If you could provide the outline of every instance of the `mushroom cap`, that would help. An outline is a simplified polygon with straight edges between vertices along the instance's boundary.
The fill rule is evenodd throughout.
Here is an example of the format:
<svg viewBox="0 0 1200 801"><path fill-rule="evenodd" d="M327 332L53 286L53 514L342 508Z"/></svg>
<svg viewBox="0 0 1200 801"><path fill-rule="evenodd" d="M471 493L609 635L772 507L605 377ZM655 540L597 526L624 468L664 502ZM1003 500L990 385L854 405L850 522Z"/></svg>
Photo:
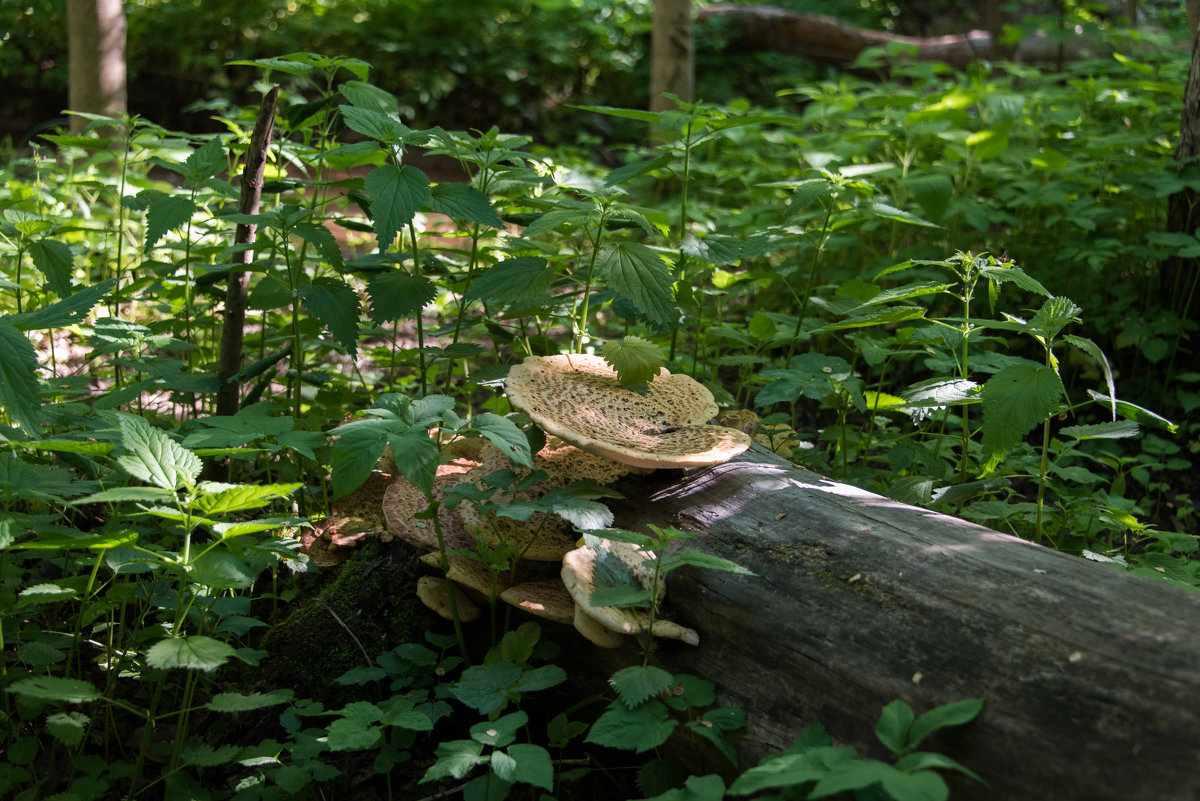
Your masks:
<svg viewBox="0 0 1200 801"><path fill-rule="evenodd" d="M648 383L645 395L621 386L616 372L601 357L581 353L541 357L531 356L510 369L505 385L510 402L529 416L543 430L581 448L628 465L652 468L701 466L724 462L750 446L750 439L743 431L705 424L719 411L710 391L689 376L672 374L664 368Z"/></svg>
<svg viewBox="0 0 1200 801"><path fill-rule="evenodd" d="M608 648L618 648L626 641L624 635L607 628L593 617L585 612L583 608L576 604L573 620L573 624L577 631L588 640L599 647Z"/></svg>
<svg viewBox="0 0 1200 801"><path fill-rule="evenodd" d="M475 559L453 555L447 555L448 567L445 576L456 583L472 590L487 598L492 597L493 593L505 590L508 586L503 575L494 573L482 562ZM420 561L429 566L441 569L440 554L435 551L420 556Z"/></svg>
<svg viewBox="0 0 1200 801"><path fill-rule="evenodd" d="M451 610L450 597L446 582L442 577L424 576L417 581L417 594L422 603L440 616L448 620L453 620L454 616ZM472 622L480 617L481 611L455 583L449 583L455 594L455 603L459 619L464 622Z"/></svg>
<svg viewBox="0 0 1200 801"><path fill-rule="evenodd" d="M499 597L507 603L531 614L565 624L571 624L575 617L575 602L564 586L560 578L525 582L504 590Z"/></svg>
<svg viewBox="0 0 1200 801"><path fill-rule="evenodd" d="M414 518L416 514L424 511L428 506L428 500L423 493L406 479L400 478L388 487L382 498L382 510L388 526L402 539L417 546L432 550L439 548L432 520ZM437 513L446 550L474 549L474 542L462 524L460 517L452 509L442 506ZM462 482L465 475L478 463L461 459L456 459L438 467L433 487L434 496L439 496L451 487Z"/></svg>
<svg viewBox="0 0 1200 801"><path fill-rule="evenodd" d="M591 597L596 588L595 579L596 549L585 546L567 553L563 558L562 577L564 585L575 601L580 610L613 632L637 636L648 630L653 636L680 640L692 645L699 644L698 634L693 630L668 620L656 619L651 624L651 616L643 610L610 606L592 606Z"/></svg>
<svg viewBox="0 0 1200 801"><path fill-rule="evenodd" d="M571 529L567 522L555 515L535 512L526 522L498 515L491 511L483 513L473 505L464 503L459 506L458 513L464 527L470 534L477 536L490 546L495 547L504 542L515 556L532 561L558 561L575 546L575 541L569 533Z"/></svg>

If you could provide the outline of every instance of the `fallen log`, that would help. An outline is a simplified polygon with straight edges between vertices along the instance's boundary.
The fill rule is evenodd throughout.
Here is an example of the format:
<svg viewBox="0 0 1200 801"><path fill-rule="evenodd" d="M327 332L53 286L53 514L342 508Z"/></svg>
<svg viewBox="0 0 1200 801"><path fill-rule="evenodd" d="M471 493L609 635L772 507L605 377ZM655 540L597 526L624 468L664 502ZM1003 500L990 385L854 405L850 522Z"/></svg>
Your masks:
<svg viewBox="0 0 1200 801"><path fill-rule="evenodd" d="M815 720L864 755L887 758L872 732L881 707L899 697L920 713L940 704L972 697L986 698L984 712L973 724L922 744L951 756L982 775L990 785L954 784L954 799L1200 799L1200 595L1036 545L948 516L904 505L803 471L762 450L752 450L728 463L683 474L663 472L624 487L628 499L614 505L617 525L635 530L649 523L698 531L697 546L748 566L758 577L689 569L673 574L667 600L671 614L701 634L698 648L674 643L659 647L654 659L667 670L698 674L718 683L721 704L745 708L748 724L739 748L744 768L781 749ZM589 669L599 672L628 664L628 653L589 654Z"/></svg>
<svg viewBox="0 0 1200 801"><path fill-rule="evenodd" d="M769 50L792 54L842 69L849 69L866 49L901 45L906 58L923 61L940 62L961 70L975 60L1005 58L1024 63L1056 63L1079 58L1096 50L1096 41L1082 34L1071 34L1061 41L1040 32L1023 38L1012 51L999 52L989 31L974 30L967 33L933 37L914 37L855 27L828 16L802 13L771 6L731 4L715 4L701 8L698 13L698 23L721 25L729 38L728 47L733 50Z"/></svg>

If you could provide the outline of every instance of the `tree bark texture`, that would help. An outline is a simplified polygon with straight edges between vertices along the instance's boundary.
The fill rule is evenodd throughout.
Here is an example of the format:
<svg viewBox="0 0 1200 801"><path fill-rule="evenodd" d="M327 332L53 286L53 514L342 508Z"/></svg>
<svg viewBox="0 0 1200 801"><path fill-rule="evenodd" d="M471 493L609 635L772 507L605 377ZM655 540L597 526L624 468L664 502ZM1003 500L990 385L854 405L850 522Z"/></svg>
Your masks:
<svg viewBox="0 0 1200 801"><path fill-rule="evenodd" d="M854 27L827 16L800 13L771 6L716 4L702 8L699 13L700 23L723 25L730 38L730 47L739 50L772 50L789 53L843 69L850 68L862 52L869 48L882 48L895 44L907 46L912 52L904 57L925 61L937 61L961 69L976 60L1009 57L1022 62L1054 62L1061 58L1077 58L1095 45L1085 37L1078 36L1061 45L1046 36L1034 35L1021 41L1014 52L1001 54L989 31L976 30L963 34L932 37L913 37Z"/></svg>
<svg viewBox="0 0 1200 801"><path fill-rule="evenodd" d="M1200 1L1188 0L1188 17L1193 46L1191 64L1185 88L1180 126L1180 137L1175 155L1178 169L1195 173L1200 163L1200 70ZM1160 271L1160 301L1163 307L1200 325L1200 259L1176 257L1163 262ZM1167 231L1193 236L1200 225L1200 195L1189 186L1168 197Z"/></svg>
<svg viewBox="0 0 1200 801"><path fill-rule="evenodd" d="M127 108L125 48L126 42L126 23L121 0L67 0L67 13L69 68L68 100L71 110L113 116L124 114ZM74 116L71 122L71 129L78 132L87 126L88 120Z"/></svg>
<svg viewBox="0 0 1200 801"><path fill-rule="evenodd" d="M749 567L758 577L688 569L672 574L666 612L701 635L697 648L671 642L658 646L654 660L669 671L694 673L718 683L721 704L745 708L748 725L740 745L743 769L782 749L813 721L821 721L838 741L858 747L860 755L888 758L872 733L881 708L898 697L920 711L974 696L987 699L983 713L972 725L937 734L921 747L948 754L982 775L990 786L954 780L954 799L1049 799L1068 801L1200 799L1200 594L1055 551L960 520L906 505L798 469L766 452L753 450L728 463L683 474L638 479L615 508L617 526L672 525L699 533L694 545ZM585 656L583 671L612 671L636 656L623 650Z"/></svg>
<svg viewBox="0 0 1200 801"><path fill-rule="evenodd" d="M243 356L244 330L248 296L248 272L236 269L236 265L249 265L252 261L252 248L242 247L233 253L232 260L235 266L228 274L218 370L220 381L216 402L216 414L221 415L234 415L239 408L240 384L233 378L241 369ZM243 214L258 214L264 180L264 170L276 112L279 87L275 85L263 98L244 164L239 197L239 212ZM254 243L257 225L239 222L235 231L235 245L247 246Z"/></svg>
<svg viewBox="0 0 1200 801"><path fill-rule="evenodd" d="M650 110L656 112L677 108L673 102L662 96L665 92L673 94L685 102L692 102L694 98L694 72L692 0L654 0L651 43Z"/></svg>

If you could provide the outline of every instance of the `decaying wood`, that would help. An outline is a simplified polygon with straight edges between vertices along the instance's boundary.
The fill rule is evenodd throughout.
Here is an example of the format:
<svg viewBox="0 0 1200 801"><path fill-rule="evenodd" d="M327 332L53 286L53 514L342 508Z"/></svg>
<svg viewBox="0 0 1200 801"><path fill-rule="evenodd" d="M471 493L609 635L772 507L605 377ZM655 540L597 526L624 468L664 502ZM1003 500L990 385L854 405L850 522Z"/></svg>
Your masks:
<svg viewBox="0 0 1200 801"><path fill-rule="evenodd" d="M771 6L716 4L703 7L698 14L699 22L721 24L730 37L729 48L737 50L772 50L796 55L843 69L849 68L866 49L902 45L909 50L905 57L918 60L941 62L961 70L977 59L996 59L999 55L989 31L975 30L962 34L934 37L913 37L854 27L828 16L801 13ZM1003 54L1018 62L1035 63L1058 62L1075 58L1095 49L1095 42L1082 35L1072 36L1060 44L1056 39L1040 34L1026 37L1017 46L1015 52Z"/></svg>
<svg viewBox="0 0 1200 801"><path fill-rule="evenodd" d="M872 731L882 705L900 697L919 711L964 698L985 697L984 714L968 727L929 739L923 746L949 754L982 775L991 786L955 785L955 799L1200 799L1200 595L1036 545L948 516L910 507L794 468L769 453L753 450L729 463L684 474L666 472L624 486L628 499L615 508L618 526L672 525L700 532L697 545L756 571L757 578L690 569L674 574L666 602L674 618L700 632L700 646L664 645L655 654L663 668L701 675L718 683L722 704L744 707L749 723L740 747L744 767L787 746L793 737L817 719L862 754L886 758ZM592 670L607 670L629 654L591 656Z"/></svg>

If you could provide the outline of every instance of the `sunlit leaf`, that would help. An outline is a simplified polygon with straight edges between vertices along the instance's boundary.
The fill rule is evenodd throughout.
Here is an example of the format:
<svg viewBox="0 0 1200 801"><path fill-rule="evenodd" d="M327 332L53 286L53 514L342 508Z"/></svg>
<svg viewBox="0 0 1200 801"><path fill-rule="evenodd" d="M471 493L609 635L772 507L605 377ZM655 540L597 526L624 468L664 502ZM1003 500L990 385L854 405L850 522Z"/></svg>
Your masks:
<svg viewBox="0 0 1200 801"><path fill-rule="evenodd" d="M364 178L364 187L371 199L371 209L378 243L381 250L385 251L390 248L398 232L411 222L420 208L428 202L430 194L428 177L418 169L407 165L398 169L391 166L381 166L374 169Z"/></svg>
<svg viewBox="0 0 1200 801"><path fill-rule="evenodd" d="M602 248L597 263L611 288L631 300L652 322L662 325L673 323L675 319L673 280L667 266L658 254L645 245L635 242L624 241Z"/></svg>
<svg viewBox="0 0 1200 801"><path fill-rule="evenodd" d="M199 670L209 672L224 664L234 655L234 648L227 643L202 635L180 637L169 637L159 641L149 648L146 654L146 661L152 668L167 669L179 668Z"/></svg>

